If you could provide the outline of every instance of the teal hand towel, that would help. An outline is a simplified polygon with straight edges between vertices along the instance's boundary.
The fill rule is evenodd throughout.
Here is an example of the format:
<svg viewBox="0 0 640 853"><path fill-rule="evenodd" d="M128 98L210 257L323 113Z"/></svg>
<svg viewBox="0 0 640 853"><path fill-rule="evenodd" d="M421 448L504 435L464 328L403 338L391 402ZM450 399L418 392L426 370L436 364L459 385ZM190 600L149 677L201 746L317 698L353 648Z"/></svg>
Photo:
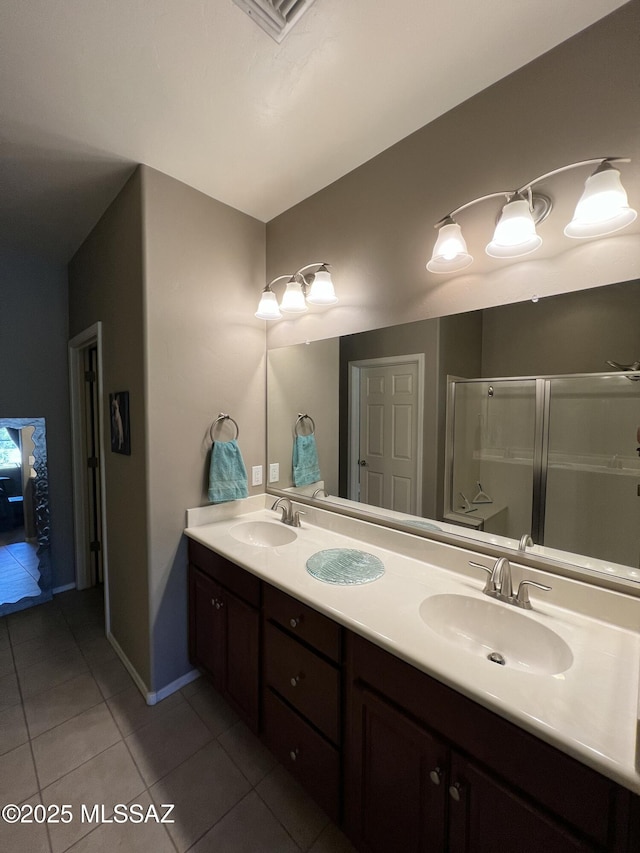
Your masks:
<svg viewBox="0 0 640 853"><path fill-rule="evenodd" d="M223 442L215 442L213 446L210 465L208 498L211 503L219 503L248 497L248 484L246 470L240 449L236 439Z"/></svg>
<svg viewBox="0 0 640 853"><path fill-rule="evenodd" d="M300 486L309 485L316 482L321 479L319 467L316 442L314 433L309 435L299 435L295 437L293 449L293 477L295 486Z"/></svg>

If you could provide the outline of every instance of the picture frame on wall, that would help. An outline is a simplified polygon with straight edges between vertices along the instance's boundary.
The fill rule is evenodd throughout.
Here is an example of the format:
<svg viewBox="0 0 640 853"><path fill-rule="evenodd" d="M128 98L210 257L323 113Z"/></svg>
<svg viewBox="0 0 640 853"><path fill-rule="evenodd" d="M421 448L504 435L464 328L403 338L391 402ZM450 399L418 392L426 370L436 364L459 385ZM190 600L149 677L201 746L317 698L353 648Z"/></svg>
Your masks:
<svg viewBox="0 0 640 853"><path fill-rule="evenodd" d="M127 455L131 455L129 408L129 391L109 393L110 412L111 450L116 453Z"/></svg>

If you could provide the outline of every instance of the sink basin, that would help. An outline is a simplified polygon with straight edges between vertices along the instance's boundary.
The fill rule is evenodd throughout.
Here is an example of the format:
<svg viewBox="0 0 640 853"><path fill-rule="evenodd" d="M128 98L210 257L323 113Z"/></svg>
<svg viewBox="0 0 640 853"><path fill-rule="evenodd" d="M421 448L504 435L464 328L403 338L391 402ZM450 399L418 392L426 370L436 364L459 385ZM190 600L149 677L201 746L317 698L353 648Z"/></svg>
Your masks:
<svg viewBox="0 0 640 853"><path fill-rule="evenodd" d="M248 544L263 547L274 547L288 544L296 540L297 534L290 528L278 522L256 521L239 523L229 530L230 535L238 541Z"/></svg>
<svg viewBox="0 0 640 853"><path fill-rule="evenodd" d="M511 668L538 674L554 675L565 671L573 664L573 655L568 645L557 633L511 606L463 595L451 594L439 594L425 599L420 606L420 616L430 629L448 641L467 651Z"/></svg>

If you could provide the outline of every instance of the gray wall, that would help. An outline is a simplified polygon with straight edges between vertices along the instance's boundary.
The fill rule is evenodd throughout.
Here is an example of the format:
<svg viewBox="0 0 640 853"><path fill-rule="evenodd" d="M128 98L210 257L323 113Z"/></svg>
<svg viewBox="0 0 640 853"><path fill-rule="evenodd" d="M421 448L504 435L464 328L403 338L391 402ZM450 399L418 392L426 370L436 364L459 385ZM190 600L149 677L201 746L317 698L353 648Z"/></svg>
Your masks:
<svg viewBox="0 0 640 853"><path fill-rule="evenodd" d="M143 165L138 169L80 249L70 264L70 307L72 336L99 320L103 322L104 391L130 390L132 456L106 453L107 530L112 633L150 691L158 692L190 670L187 652L187 562L184 538L185 508L207 503L207 475L210 450L209 427L220 410L230 413L240 424L240 442L247 468L264 462L265 434L265 367L264 322L253 318L255 296L264 280L265 225Z"/></svg>
<svg viewBox="0 0 640 853"><path fill-rule="evenodd" d="M148 463L148 514L149 601L152 644L152 687L157 691L189 671L187 653L187 563L184 537L185 509L207 503L207 476L210 450L209 427L219 412L229 413L239 423L239 442L250 479L252 465L265 465L265 323L254 318L257 296L264 285L265 251L265 228L264 224L150 168L142 167L145 266L144 289L146 308L145 362L147 403L146 448ZM249 489L250 493L264 491L263 486Z"/></svg>
<svg viewBox="0 0 640 853"><path fill-rule="evenodd" d="M2 295L2 309L0 343L0 363L2 367L2 384L0 392L0 417L46 417L48 468L50 483L51 559L53 588L75 582L70 453L70 427L67 352L68 326L68 290L66 269L35 257L5 250L0 253L0 291Z"/></svg>
<svg viewBox="0 0 640 853"><path fill-rule="evenodd" d="M149 686L151 678L151 655L149 637L148 561L149 557L147 488L146 405L145 352L141 175L138 169L102 217L69 264L69 286L70 338L99 321L103 324L104 433L106 450L105 469L107 530L106 543L111 614L111 632L145 683ZM109 447L109 415L108 394L117 391L130 391L131 456L112 453Z"/></svg>
<svg viewBox="0 0 640 853"><path fill-rule="evenodd" d="M628 282L577 293L565 294L533 304L529 302L506 306L483 312L482 365L482 376L493 377L509 375L518 376L608 371L607 359L627 365L640 359L640 282Z"/></svg>
<svg viewBox="0 0 640 853"><path fill-rule="evenodd" d="M640 63L637 34L640 29L640 3L631 3L413 134L370 161L267 224L267 279L295 270L307 262L320 259L332 262L339 303L335 308L269 326L269 348L499 304L637 278L640 270L640 219L618 236L587 242L570 240L561 233L580 195L589 169L575 170L540 186L553 196L556 208L538 230L545 244L532 256L507 263L488 258L484 253L500 203L482 203L459 215L470 249L477 259L469 269L454 277L432 275L424 269L436 238L433 224L452 209L484 193L512 189L548 171L578 160L607 155L630 156L634 161L621 168L632 206L640 207Z"/></svg>

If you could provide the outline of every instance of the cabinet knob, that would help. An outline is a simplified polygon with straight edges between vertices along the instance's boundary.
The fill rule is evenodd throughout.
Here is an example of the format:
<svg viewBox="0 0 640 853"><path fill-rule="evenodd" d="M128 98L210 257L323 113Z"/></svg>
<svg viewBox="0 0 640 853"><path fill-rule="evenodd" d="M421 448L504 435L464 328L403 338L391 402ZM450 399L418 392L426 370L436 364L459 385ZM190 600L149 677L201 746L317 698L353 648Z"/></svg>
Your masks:
<svg viewBox="0 0 640 853"><path fill-rule="evenodd" d="M291 628L296 628L299 626L301 619L300 617L292 617L290 620L289 625L290 623Z"/></svg>
<svg viewBox="0 0 640 853"><path fill-rule="evenodd" d="M299 749L297 748L292 749L289 754L290 755L290 759L295 762L296 761L299 754Z"/></svg>
<svg viewBox="0 0 640 853"><path fill-rule="evenodd" d="M218 599L217 601L216 599L215 605L216 609L220 610L224 606L224 602L223 601Z"/></svg>
<svg viewBox="0 0 640 853"><path fill-rule="evenodd" d="M437 767L430 771L429 775L431 782L435 785L439 785L441 781L442 777L442 773L441 768Z"/></svg>
<svg viewBox="0 0 640 853"><path fill-rule="evenodd" d="M458 781L449 787L449 794L452 799L456 802L460 802L461 798L462 787L460 783Z"/></svg>
<svg viewBox="0 0 640 853"><path fill-rule="evenodd" d="M290 681L291 686L295 688L299 685L304 676L300 673L291 678Z"/></svg>

